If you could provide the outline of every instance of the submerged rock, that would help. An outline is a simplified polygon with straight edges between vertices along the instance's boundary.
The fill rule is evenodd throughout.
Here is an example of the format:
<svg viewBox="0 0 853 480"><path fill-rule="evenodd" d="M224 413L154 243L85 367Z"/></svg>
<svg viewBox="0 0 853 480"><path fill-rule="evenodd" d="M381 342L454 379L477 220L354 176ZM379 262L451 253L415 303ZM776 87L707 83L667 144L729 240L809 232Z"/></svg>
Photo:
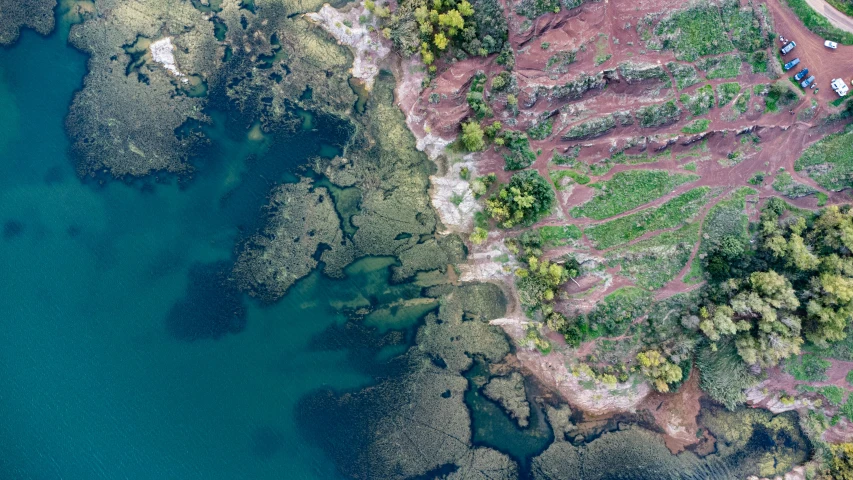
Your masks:
<svg viewBox="0 0 853 480"><path fill-rule="evenodd" d="M3 2L0 8L0 45L10 45L18 39L21 27L27 27L33 29L42 35L47 35L53 30L55 22L53 11L57 4L56 0L10 0Z"/></svg>
<svg viewBox="0 0 853 480"><path fill-rule="evenodd" d="M483 394L488 398L500 404L516 421L521 428L525 427L529 425L530 406L527 400L524 387L524 380L521 374L517 372L512 372L509 376L492 378L483 388Z"/></svg>

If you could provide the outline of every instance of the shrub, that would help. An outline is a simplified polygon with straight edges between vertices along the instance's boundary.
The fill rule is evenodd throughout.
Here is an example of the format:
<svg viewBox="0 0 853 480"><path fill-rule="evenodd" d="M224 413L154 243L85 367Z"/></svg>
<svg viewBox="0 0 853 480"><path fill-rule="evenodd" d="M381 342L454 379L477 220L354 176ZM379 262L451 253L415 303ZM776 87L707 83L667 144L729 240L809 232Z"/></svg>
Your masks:
<svg viewBox="0 0 853 480"><path fill-rule="evenodd" d="M657 127L673 123L679 120L681 116L681 109L676 105L675 101L671 100L662 104L643 107L636 112L636 116L641 126L647 128Z"/></svg>
<svg viewBox="0 0 853 480"><path fill-rule="evenodd" d="M631 170L616 173L610 180L590 185L598 190L593 198L572 210L572 215L576 217L584 216L598 220L604 219L632 209L656 199L670 192L678 185L697 180L698 176L694 174L669 173L662 170Z"/></svg>
<svg viewBox="0 0 853 480"><path fill-rule="evenodd" d="M485 143L483 139L484 132L477 121L471 121L462 124L462 143L466 149L470 152L482 151L485 147Z"/></svg>

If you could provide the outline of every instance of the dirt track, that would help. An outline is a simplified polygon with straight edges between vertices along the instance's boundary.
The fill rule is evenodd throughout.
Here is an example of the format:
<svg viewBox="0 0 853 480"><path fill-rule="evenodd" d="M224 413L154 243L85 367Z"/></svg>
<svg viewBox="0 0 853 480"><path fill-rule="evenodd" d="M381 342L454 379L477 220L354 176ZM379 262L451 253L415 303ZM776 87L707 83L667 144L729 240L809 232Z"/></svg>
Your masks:
<svg viewBox="0 0 853 480"><path fill-rule="evenodd" d="M836 27L845 31L853 33L853 18L850 17L839 11L825 1L823 0L805 0L815 11L826 17L829 22Z"/></svg>

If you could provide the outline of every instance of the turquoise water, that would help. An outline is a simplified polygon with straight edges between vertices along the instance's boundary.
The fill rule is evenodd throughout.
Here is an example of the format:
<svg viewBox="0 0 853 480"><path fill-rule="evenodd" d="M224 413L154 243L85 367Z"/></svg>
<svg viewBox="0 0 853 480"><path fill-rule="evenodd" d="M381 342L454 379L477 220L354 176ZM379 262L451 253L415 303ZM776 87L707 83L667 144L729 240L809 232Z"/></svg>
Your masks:
<svg viewBox="0 0 853 480"><path fill-rule="evenodd" d="M219 113L209 132L216 142L191 181L181 186L173 179L149 180L140 184L81 182L75 173L62 123L74 91L81 86L87 59L56 34L46 39L26 30L15 47L0 50L0 327L0 478L67 479L128 478L253 478L335 478L334 467L321 451L308 445L296 431L292 407L301 396L316 387L355 388L371 380L341 349L316 348L317 335L345 321L332 307L329 291L353 293L365 279L361 274L337 283L315 274L298 283L285 299L269 307L218 290L215 273L232 259L235 242L254 229L273 182L281 181L309 155L336 151L335 140L300 134L290 138L249 140L246 132L228 132ZM204 324L205 318L185 313L198 310L222 323Z"/></svg>

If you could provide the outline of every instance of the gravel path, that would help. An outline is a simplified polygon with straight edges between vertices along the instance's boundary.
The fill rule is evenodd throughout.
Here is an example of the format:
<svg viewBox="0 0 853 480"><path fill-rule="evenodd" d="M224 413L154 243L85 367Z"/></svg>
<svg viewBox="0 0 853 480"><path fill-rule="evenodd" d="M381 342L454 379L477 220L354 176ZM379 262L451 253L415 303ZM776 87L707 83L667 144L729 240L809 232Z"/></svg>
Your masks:
<svg viewBox="0 0 853 480"><path fill-rule="evenodd" d="M833 25L838 28L848 32L853 33L853 19L845 14L839 11L824 0L806 0L807 3L816 11L825 17Z"/></svg>

